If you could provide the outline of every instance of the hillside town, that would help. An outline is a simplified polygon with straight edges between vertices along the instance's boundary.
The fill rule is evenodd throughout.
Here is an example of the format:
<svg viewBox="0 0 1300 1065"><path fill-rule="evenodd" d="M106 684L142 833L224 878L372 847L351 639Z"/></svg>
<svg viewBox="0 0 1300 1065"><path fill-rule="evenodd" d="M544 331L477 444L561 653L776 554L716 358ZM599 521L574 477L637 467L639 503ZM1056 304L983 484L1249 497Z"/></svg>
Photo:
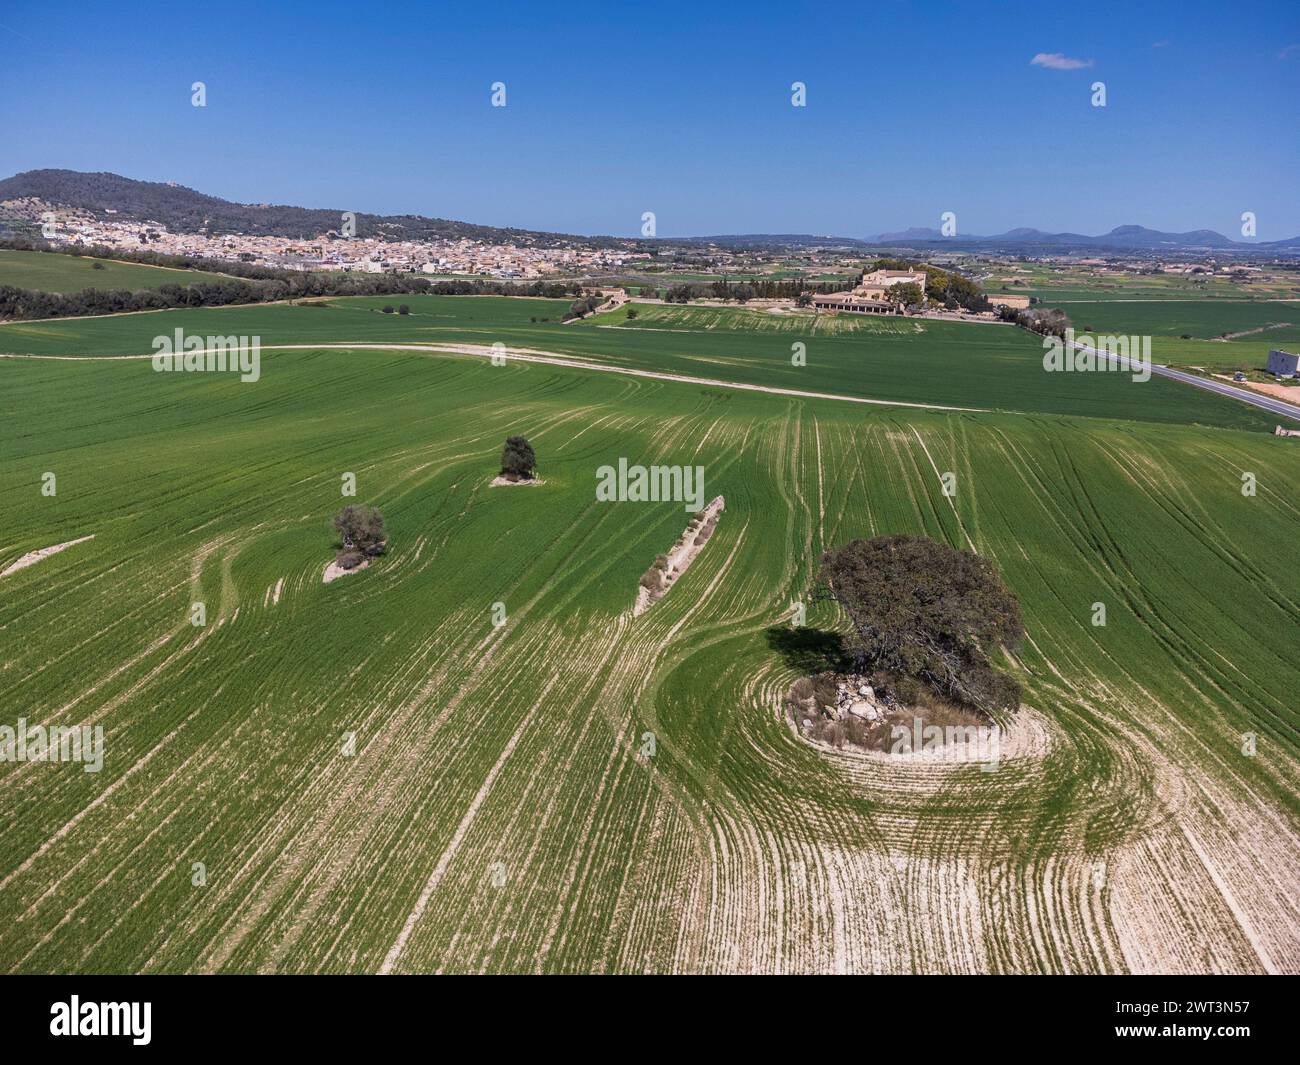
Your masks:
<svg viewBox="0 0 1300 1065"><path fill-rule="evenodd" d="M100 218L89 212L57 207L32 199L0 201L0 212L40 223L42 236L51 243L74 247L96 247L133 252L146 251L291 270L421 274L427 276L469 276L511 280L532 280L625 270L650 258L649 253L620 248L596 247L575 239L569 246L536 247L510 243L495 244L469 239L394 240L350 235L347 217L341 217L339 227L310 240L275 235L182 233L170 231L164 223L148 220Z"/></svg>

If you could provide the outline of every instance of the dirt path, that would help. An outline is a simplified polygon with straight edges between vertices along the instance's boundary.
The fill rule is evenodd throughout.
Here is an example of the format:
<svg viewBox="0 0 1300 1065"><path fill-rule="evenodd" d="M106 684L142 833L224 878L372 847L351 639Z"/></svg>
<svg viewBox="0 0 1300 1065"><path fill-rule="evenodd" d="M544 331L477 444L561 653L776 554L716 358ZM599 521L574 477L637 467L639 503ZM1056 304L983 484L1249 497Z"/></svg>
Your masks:
<svg viewBox="0 0 1300 1065"><path fill-rule="evenodd" d="M869 398L714 379L689 375L613 366L535 349L506 348L507 359L644 378L744 391L888 407L990 414L991 409ZM409 344L353 342L304 344L262 345L261 350L386 350L468 355L488 358L501 356L501 351L487 346L456 344ZM65 356L0 353L0 358L80 362L141 360L154 358L152 354L120 356ZM1016 411L1001 411L1001 413L1025 413Z"/></svg>
<svg viewBox="0 0 1300 1065"><path fill-rule="evenodd" d="M32 565L71 546L94 539L95 533L87 536L27 553L0 572L0 578Z"/></svg>
<svg viewBox="0 0 1300 1065"><path fill-rule="evenodd" d="M1285 322L1280 323L1273 323L1247 330L1226 334L1219 337L1211 338L1213 342L1227 342L1268 331L1288 327L1293 323Z"/></svg>
<svg viewBox="0 0 1300 1065"><path fill-rule="evenodd" d="M1228 382L1237 387L1243 387L1279 398L1292 403L1300 403L1300 388L1276 383L1247 381L1243 382L1237 382L1225 375L1217 374L1210 374L1214 378Z"/></svg>

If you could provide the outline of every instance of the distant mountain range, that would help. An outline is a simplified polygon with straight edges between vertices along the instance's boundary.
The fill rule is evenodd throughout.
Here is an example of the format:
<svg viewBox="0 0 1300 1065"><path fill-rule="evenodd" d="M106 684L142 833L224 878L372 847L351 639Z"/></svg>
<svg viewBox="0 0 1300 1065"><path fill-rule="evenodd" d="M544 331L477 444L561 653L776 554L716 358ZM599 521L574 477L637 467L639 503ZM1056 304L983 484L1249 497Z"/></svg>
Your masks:
<svg viewBox="0 0 1300 1065"><path fill-rule="evenodd" d="M867 239L868 243L878 246L932 247L938 245L978 248L1036 247L1048 250L1199 251L1221 251L1290 254L1300 253L1300 237L1270 242L1235 241L1213 230L1202 229L1179 233L1158 231L1138 225L1129 224L1116 227L1107 233L1095 236L1067 232L1053 233L1031 228L1017 228L993 236L965 235L946 237L937 229L912 228L899 232L885 233Z"/></svg>
<svg viewBox="0 0 1300 1065"><path fill-rule="evenodd" d="M1300 256L1300 237L1270 242L1243 243L1206 228L1182 233L1161 232L1136 225L1124 225L1098 236L1018 228L992 236L966 235L944 237L938 229L914 228L863 238L801 234L746 234L648 240L612 237L590 237L490 226L417 215L376 215L356 211L356 235L394 239L458 239L548 247L579 245L607 247L640 245L803 248L894 249L932 252L943 249L1021 254L1075 254L1210 253L1224 257L1269 255ZM48 205L81 210L97 217L156 222L177 233L274 235L307 240L340 229L343 211L280 205L238 204L171 183L139 181L115 174L46 169L28 171L0 181L0 201L36 199Z"/></svg>

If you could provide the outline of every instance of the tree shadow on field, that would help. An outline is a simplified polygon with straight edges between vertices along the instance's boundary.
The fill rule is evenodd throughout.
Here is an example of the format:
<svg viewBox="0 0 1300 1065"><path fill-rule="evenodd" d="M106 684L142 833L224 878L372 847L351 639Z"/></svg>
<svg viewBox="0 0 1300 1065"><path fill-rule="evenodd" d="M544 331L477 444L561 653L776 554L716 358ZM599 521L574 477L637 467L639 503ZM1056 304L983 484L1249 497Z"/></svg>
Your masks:
<svg viewBox="0 0 1300 1065"><path fill-rule="evenodd" d="M789 666L803 675L808 675L829 671L844 672L851 667L852 657L846 649L843 638L839 633L806 627L793 628L782 626L774 626L765 631L768 646L782 655Z"/></svg>

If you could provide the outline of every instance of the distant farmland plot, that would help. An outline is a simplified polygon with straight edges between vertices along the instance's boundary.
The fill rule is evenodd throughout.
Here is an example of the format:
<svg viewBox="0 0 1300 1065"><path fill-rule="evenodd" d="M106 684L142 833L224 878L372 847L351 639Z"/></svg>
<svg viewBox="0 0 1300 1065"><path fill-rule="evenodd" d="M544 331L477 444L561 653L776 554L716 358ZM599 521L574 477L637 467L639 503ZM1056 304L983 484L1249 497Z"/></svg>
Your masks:
<svg viewBox="0 0 1300 1065"><path fill-rule="evenodd" d="M1272 430L1274 420L1239 403L1158 378L1140 384L1121 373L1046 373L1040 339L1007 325L843 316L839 318L792 316L774 329L749 328L761 310L741 308L635 306L646 314L646 328L620 310L561 325L567 301L495 297L413 296L349 298L291 305L190 309L92 319L0 325L0 351L17 353L126 355L150 353L152 337L181 328L200 335L258 335L263 344L437 342L515 347L577 355L609 365L884 400ZM410 315L381 314L382 305L409 304ZM805 346L806 366L792 364L795 343Z"/></svg>
<svg viewBox="0 0 1300 1065"><path fill-rule="evenodd" d="M170 310L96 318L0 324L0 351L45 354L87 354L124 355L149 353L153 336L172 333L177 326L197 335L261 335L263 344L344 341L424 341L452 335L466 339L499 336L504 331L528 327L530 317L549 317L556 333L570 301L479 296L388 296L299 301L295 304L251 305ZM409 315L383 314L382 307L410 306Z"/></svg>
<svg viewBox="0 0 1300 1065"><path fill-rule="evenodd" d="M703 306L632 303L638 318L628 320L622 311L586 319L585 324L633 331L637 329L685 329L693 331L816 333L820 335L838 335L852 333L879 333L909 334L921 331L920 325L901 316L839 315L816 316L812 311L739 306Z"/></svg>
<svg viewBox="0 0 1300 1065"><path fill-rule="evenodd" d="M8 507L0 570L27 551L94 533L96 538L0 580L1 694L9 715L102 724L107 758L98 775L74 765L0 763L0 971L219 971L884 971L1107 972L1300 970L1300 935L1291 888L1300 869L1295 634L1300 598L1294 548L1300 468L1286 442L1258 434L1117 421L870 409L529 364L410 352L298 351L278 354L255 386L202 374L154 375L146 362L0 361L0 489ZM910 765L816 749L795 738L779 704L796 671L770 639L808 591L818 553L853 536L919 532L991 557L1021 598L1030 641L1005 663L1027 690L998 769ZM707 495L725 493L728 509L703 554L653 612L630 618L638 576L683 528L681 504L596 503L595 469L618 459L704 465ZM322 585L345 470L388 518L391 552L367 571ZM487 488L506 434L532 439L546 485L522 490ZM261 307L280 324L369 311ZM42 472L58 472L57 498L40 495ZM1258 495L1242 497L1240 470L1257 474ZM552 330L607 341L606 331L574 326ZM827 607L812 608L810 625L837 625ZM955 472L956 496L943 495L939 471ZM189 624L194 601L206 603L207 625ZM1246 732L1258 737L1258 757L1241 754Z"/></svg>
<svg viewBox="0 0 1300 1065"><path fill-rule="evenodd" d="M55 293L75 293L89 288L134 290L155 288L168 283L185 285L200 280L234 280L223 276L199 271L182 270L57 253L0 249L0 284ZM98 262L103 269L94 268Z"/></svg>
<svg viewBox="0 0 1300 1065"><path fill-rule="evenodd" d="M1174 301L1118 303L1112 301L1090 302L1080 301L1061 304L1078 330L1086 324L1112 332L1178 337L1185 333L1195 339L1208 340L1226 333L1231 334L1260 329L1266 331L1252 335L1251 340L1266 341L1274 336L1300 337L1300 301L1235 301L1182 300Z"/></svg>
<svg viewBox="0 0 1300 1065"><path fill-rule="evenodd" d="M1283 347L1294 351L1300 343L1300 301L1231 301L1195 300L1127 303L1109 302L1077 302L1060 304L1079 331L1089 324L1095 333L1153 336L1152 350L1156 361L1213 365L1241 364L1263 368L1270 348ZM1228 340L1216 339L1226 332Z"/></svg>
<svg viewBox="0 0 1300 1065"><path fill-rule="evenodd" d="M1081 267L1061 269L1037 265L1023 265L1009 272L1001 263L987 266L990 276L985 288L992 294L1005 292L1036 296L1049 307L1060 301L1195 300L1239 300L1300 297L1300 279L1286 275L1266 280L1256 277L1246 281L1237 281L1224 276L1169 274L1130 274L1097 276L1091 268Z"/></svg>

